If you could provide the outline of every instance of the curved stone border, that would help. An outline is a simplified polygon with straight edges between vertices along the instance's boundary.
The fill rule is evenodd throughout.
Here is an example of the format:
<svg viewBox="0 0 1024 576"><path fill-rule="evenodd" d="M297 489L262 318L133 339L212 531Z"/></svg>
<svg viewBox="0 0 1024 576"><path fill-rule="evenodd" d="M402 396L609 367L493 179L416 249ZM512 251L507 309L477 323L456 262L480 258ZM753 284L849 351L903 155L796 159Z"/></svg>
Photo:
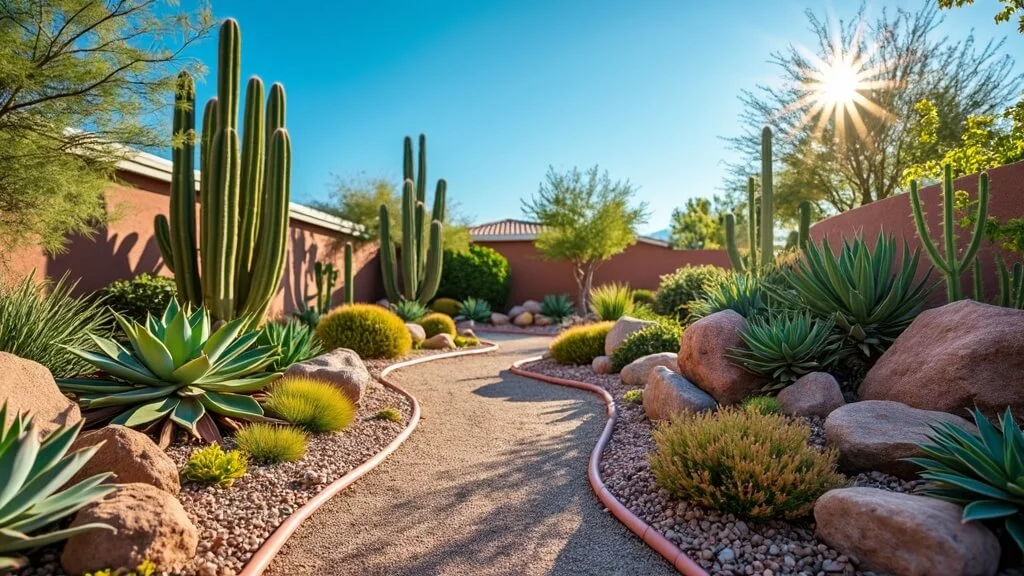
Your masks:
<svg viewBox="0 0 1024 576"><path fill-rule="evenodd" d="M540 360L539 356L515 362L510 369L513 374L553 384L585 390L599 395L606 404L607 421L603 431L591 454L588 470L589 483L603 505L621 522L670 563L681 573L687 576L709 576L704 570L678 547L659 532L636 515L611 494L600 477L599 465L601 456L612 434L617 414L614 398L604 389L589 383L549 376L523 369L521 365Z"/></svg>
<svg viewBox="0 0 1024 576"><path fill-rule="evenodd" d="M386 376L395 370L431 361L491 352L500 348L496 343L481 340L486 346L482 348L463 350L425 356L390 365L383 370L377 380L407 398L411 407L411 416L408 424L391 443L369 459L330 484L283 521L253 555L238 576L261 576L289 538L306 519L333 497L358 480L381 463L388 456L397 450L412 433L420 421L420 407L416 398L395 383L387 380Z"/></svg>

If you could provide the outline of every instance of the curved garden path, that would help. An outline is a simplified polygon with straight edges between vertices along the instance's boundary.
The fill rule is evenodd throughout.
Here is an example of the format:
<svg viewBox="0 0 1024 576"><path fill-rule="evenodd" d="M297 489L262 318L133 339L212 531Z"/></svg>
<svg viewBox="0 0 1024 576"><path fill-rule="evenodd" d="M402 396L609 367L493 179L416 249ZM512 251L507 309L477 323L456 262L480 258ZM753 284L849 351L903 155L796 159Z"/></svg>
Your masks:
<svg viewBox="0 0 1024 576"><path fill-rule="evenodd" d="M516 360L540 354L550 341L545 337L487 336L502 346L491 354L431 362L399 370L389 377L420 400L423 420L404 446L361 480L327 503L298 529L266 571L273 576L320 575L384 575L427 576L436 574L507 575L670 575L678 572L600 506L587 481L587 461L605 423L605 408L601 399L591 393L514 376L505 370Z"/></svg>

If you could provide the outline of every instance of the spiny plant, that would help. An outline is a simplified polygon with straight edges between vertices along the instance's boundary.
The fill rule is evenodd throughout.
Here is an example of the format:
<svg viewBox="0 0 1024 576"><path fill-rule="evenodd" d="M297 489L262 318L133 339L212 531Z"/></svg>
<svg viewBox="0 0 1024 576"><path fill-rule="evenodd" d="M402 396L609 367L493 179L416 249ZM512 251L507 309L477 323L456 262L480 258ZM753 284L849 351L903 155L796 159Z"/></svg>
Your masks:
<svg viewBox="0 0 1024 576"><path fill-rule="evenodd" d="M429 313L429 309L417 300L402 300L391 304L391 310L405 322L412 322L414 323L418 321Z"/></svg>
<svg viewBox="0 0 1024 576"><path fill-rule="evenodd" d="M566 318L571 317L575 312L575 307L574 303L567 294L550 294L544 296L541 305L541 314L559 322Z"/></svg>
<svg viewBox="0 0 1024 576"><path fill-rule="evenodd" d="M125 572L122 570L105 569L86 573L82 576L155 576L156 572L156 566L151 560L144 560L132 571Z"/></svg>
<svg viewBox="0 0 1024 576"><path fill-rule="evenodd" d="M472 297L469 297L461 303L458 310L458 314L470 320L481 323L490 321L492 310L488 301Z"/></svg>
<svg viewBox="0 0 1024 576"><path fill-rule="evenodd" d="M281 84L273 84L264 110L264 83L257 77L251 77L246 88L242 135L238 131L240 73L240 29L235 19L227 19L220 28L218 63L217 96L209 100L204 111L200 145L201 202L198 242L196 237L194 152L195 140L195 80L186 72L179 73L174 109L170 219L158 214L155 220L155 234L166 265L175 273L179 299L196 307L205 306L216 320L229 321L243 316L251 326L261 321L279 284L283 272L290 197L291 144L285 125L285 93Z"/></svg>
<svg viewBox="0 0 1024 576"><path fill-rule="evenodd" d="M593 288L590 293L590 309L601 321L614 321L631 312L634 306L632 292L627 284L610 283Z"/></svg>
<svg viewBox="0 0 1024 576"><path fill-rule="evenodd" d="M808 313L787 311L773 314L768 317L757 317L747 321L747 330L739 334L746 347L728 349L726 358L748 371L770 379L771 383L764 388L763 392L775 392L794 382L800 377L809 373L826 369L837 359L836 350L839 343L832 333L833 323L832 319L813 319Z"/></svg>
<svg viewBox="0 0 1024 576"><path fill-rule="evenodd" d="M761 283L760 277L747 273L736 273L727 278L720 281L707 291L705 297L693 302L689 307L689 316L686 320L691 323L702 318L724 310L732 310L749 319L765 314L768 310L767 297Z"/></svg>
<svg viewBox="0 0 1024 576"><path fill-rule="evenodd" d="M129 342L130 350L113 340L90 335L96 350L69 348L71 352L110 375L111 379L63 378L57 382L62 391L75 394L90 425L106 421L130 427L152 427L163 420L165 429L160 436L169 439L173 423L208 442L221 441L215 417L243 420L261 420L264 411L249 394L260 391L279 374L266 372L265 368L276 358L277 350L274 346L253 346L259 335L257 331L244 332L247 317L236 318L211 332L212 320L204 307L192 312L172 300L161 317L150 316L145 325L114 315Z"/></svg>
<svg viewBox="0 0 1024 576"><path fill-rule="evenodd" d="M339 388L326 381L303 377L287 376L269 388L264 407L274 415L307 431L316 433L335 432L345 429L355 420L356 406Z"/></svg>
<svg viewBox="0 0 1024 576"><path fill-rule="evenodd" d="M269 371L282 372L292 365L312 358L323 351L314 330L302 322L293 320L281 323L268 321L259 331L255 347L270 346L277 348L278 353L268 367Z"/></svg>
<svg viewBox="0 0 1024 576"><path fill-rule="evenodd" d="M61 490L85 465L100 448L99 444L67 454L82 427L81 422L73 426L61 427L41 438L37 427L28 416L17 413L11 415L11 424L7 426L8 408L6 404L0 405L0 571L21 569L29 564L26 558L15 553L49 545L92 530L115 530L105 523L91 523L50 531L39 531L69 516L90 503L100 499L114 490L116 486L104 482L113 475L109 473L97 474Z"/></svg>
<svg viewBox="0 0 1024 576"><path fill-rule="evenodd" d="M615 322L603 322L596 324L577 326L564 331L550 343L550 349L551 355L558 364L585 365L591 364L593 359L604 354L604 343L607 335Z"/></svg>
<svg viewBox="0 0 1024 576"><path fill-rule="evenodd" d="M431 219L426 221L426 136L420 134L418 164L415 177L413 171L413 146L411 137L405 137L404 144L402 211L401 215L402 229L401 286L397 283L399 278L396 249L390 235L391 220L387 206L382 204L380 208L380 235L382 276L388 299L394 302L401 300L414 300L426 305L435 295L440 284L443 254L442 249L442 228L445 217L445 203L447 183L444 179L438 180L435 191Z"/></svg>
<svg viewBox="0 0 1024 576"><path fill-rule="evenodd" d="M186 479L195 482L207 484L214 484L223 488L231 487L235 479L243 477L247 471L248 462L246 456L241 452L237 450L224 451L219 444L215 443L192 452L181 473Z"/></svg>
<svg viewBox="0 0 1024 576"><path fill-rule="evenodd" d="M333 289L338 277L338 270L330 263L315 262L314 267L314 279L316 286L316 292L315 296L317 312L321 315L328 313L331 308L331 298L333 293Z"/></svg>
<svg viewBox="0 0 1024 576"><path fill-rule="evenodd" d="M323 318L316 329L318 337L325 349L348 348L354 351L362 358L394 358L407 354L412 346L411 334L402 319L386 308L371 304L354 304L339 307Z"/></svg>

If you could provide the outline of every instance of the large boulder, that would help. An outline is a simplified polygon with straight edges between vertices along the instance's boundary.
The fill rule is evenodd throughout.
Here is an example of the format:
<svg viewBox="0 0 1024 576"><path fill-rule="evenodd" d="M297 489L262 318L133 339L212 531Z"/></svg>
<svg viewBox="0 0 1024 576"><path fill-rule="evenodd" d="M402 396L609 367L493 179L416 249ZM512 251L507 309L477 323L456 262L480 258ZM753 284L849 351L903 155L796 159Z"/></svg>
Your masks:
<svg viewBox="0 0 1024 576"><path fill-rule="evenodd" d="M740 336L747 326L746 320L738 313L732 310L724 310L704 317L687 328L680 337L680 351L678 357L679 373L707 392L720 404L726 405L740 402L766 385L768 380L751 373L732 363L726 356L730 348L745 348Z"/></svg>
<svg viewBox="0 0 1024 576"><path fill-rule="evenodd" d="M602 355L594 358L592 362L592 371L597 374L610 374L613 370L613 364L610 357Z"/></svg>
<svg viewBox="0 0 1024 576"><path fill-rule="evenodd" d="M371 378L367 369L357 353L352 350L344 348L339 348L332 351L302 362L291 365L286 372L286 376L302 376L325 380L332 383L354 402L359 403Z"/></svg>
<svg viewBox="0 0 1024 576"><path fill-rule="evenodd" d="M612 356L615 351L629 335L646 327L657 323L628 316L621 316L615 323L606 336L604 346L605 355Z"/></svg>
<svg viewBox="0 0 1024 576"><path fill-rule="evenodd" d="M916 479L919 470L917 466L902 459L922 455L916 444L926 442L931 431L930 425L944 422L952 424L972 433L976 432L976 427L964 419L944 412L921 410L893 401L862 401L844 405L829 414L825 422L825 431L828 444L835 447L839 453L839 464L845 471L856 472L876 470L907 479Z"/></svg>
<svg viewBox="0 0 1024 576"><path fill-rule="evenodd" d="M61 564L65 571L75 575L104 569L119 570L132 570L145 560L153 562L159 571L176 571L196 555L199 532L189 519L182 505L169 493L144 483L119 484L116 490L101 500L84 507L74 518L71 527L99 521L111 526L117 531L113 535L105 530L92 530L69 538L61 556Z"/></svg>
<svg viewBox="0 0 1024 576"><path fill-rule="evenodd" d="M491 314L490 322L492 325L499 326L507 325L510 320L509 316L495 312Z"/></svg>
<svg viewBox="0 0 1024 576"><path fill-rule="evenodd" d="M424 328L417 324L409 322L405 324L407 329L410 334L413 344L417 345L423 342L426 338L426 334Z"/></svg>
<svg viewBox="0 0 1024 576"><path fill-rule="evenodd" d="M977 522L961 523L962 508L955 504L931 498L864 487L835 489L820 497L813 508L819 537L841 553L859 558L861 569L901 576L955 575L972 576L990 576L997 572L1001 551L998 539L984 526Z"/></svg>
<svg viewBox="0 0 1024 576"><path fill-rule="evenodd" d="M643 405L645 413L651 420L665 420L681 413L695 413L717 409L717 404L712 397L679 374L664 366L656 366L652 371L643 392Z"/></svg>
<svg viewBox="0 0 1024 576"><path fill-rule="evenodd" d="M525 311L515 316L512 321L513 324L520 327L525 327L533 325L534 318L532 312Z"/></svg>
<svg viewBox="0 0 1024 576"><path fill-rule="evenodd" d="M677 370L677 354L670 352L662 352L648 355L638 358L623 368L620 373L620 378L625 385L635 387L645 385L654 369L659 366L663 366L675 371Z"/></svg>
<svg viewBox="0 0 1024 576"><path fill-rule="evenodd" d="M453 349L456 347L452 336L446 333L439 333L423 341L420 347L427 350L446 350Z"/></svg>
<svg viewBox="0 0 1024 576"><path fill-rule="evenodd" d="M869 372L859 390L860 398L872 400L895 400L918 408L962 414L976 405L989 414L1002 413L1008 405L1016 413L1024 413L1024 329L1024 311L990 305L968 300L962 300L921 313L882 356Z"/></svg>
<svg viewBox="0 0 1024 576"><path fill-rule="evenodd" d="M794 416L815 416L826 417L834 410L845 404L844 398L840 386L833 376L825 372L813 372L803 376L796 381L779 392L777 396L782 413Z"/></svg>
<svg viewBox="0 0 1024 576"><path fill-rule="evenodd" d="M48 369L39 363L21 358L10 353L0 352L0 406L7 405L7 420L2 424L9 425L18 413L31 414L40 431L45 434L50 432L61 426L68 426L76 424L82 419L78 405L61 393Z"/></svg>
<svg viewBox="0 0 1024 576"><path fill-rule="evenodd" d="M145 434L120 425L110 425L94 431L86 432L79 436L72 445L69 453L103 443L93 456L67 484L71 485L99 473L112 472L116 475L112 480L118 484L145 483L176 495L180 490L179 473L174 461L155 443Z"/></svg>
<svg viewBox="0 0 1024 576"><path fill-rule="evenodd" d="M533 314L539 314L542 310L542 306L540 302L530 299L523 302L522 307L524 310Z"/></svg>

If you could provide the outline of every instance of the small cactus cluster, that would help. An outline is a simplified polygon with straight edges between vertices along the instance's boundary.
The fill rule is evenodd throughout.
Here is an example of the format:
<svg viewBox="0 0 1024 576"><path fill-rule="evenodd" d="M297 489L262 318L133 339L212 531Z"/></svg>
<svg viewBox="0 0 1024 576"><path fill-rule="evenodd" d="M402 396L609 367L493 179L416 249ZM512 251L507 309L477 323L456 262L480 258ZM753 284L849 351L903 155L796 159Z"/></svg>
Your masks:
<svg viewBox="0 0 1024 576"><path fill-rule="evenodd" d="M433 201L433 208L430 220L426 220L426 137L421 134L419 138L418 166L414 175L413 145L411 137L405 137L404 146L402 209L401 284L399 284L399 269L395 245L390 236L390 216L386 205L380 206L380 234L382 275L387 296L390 301L414 300L425 306L436 293L440 283L442 262L442 229L445 213L445 203L447 183L444 179L438 180Z"/></svg>
<svg viewBox="0 0 1024 576"><path fill-rule="evenodd" d="M326 263L316 262L314 266L314 277L317 291L315 296L316 300L316 309L319 314L326 314L331 309L331 298L333 293L333 289L338 277L338 270L330 263Z"/></svg>
<svg viewBox="0 0 1024 576"><path fill-rule="evenodd" d="M285 93L280 83L272 86L264 109L264 84L258 77L251 77L246 88L242 132L238 128L240 81L240 31L236 21L228 18L220 28L217 93L205 106L200 144L200 212L198 241L196 236L194 156L195 136L195 84L188 72L179 73L174 111L174 135L176 144L172 153L173 170L171 186L170 219L158 214L155 221L155 234L166 265L174 272L179 299L197 308L204 305L216 319L228 321L244 315L261 322L279 285L284 266L290 195L291 144L285 125Z"/></svg>

